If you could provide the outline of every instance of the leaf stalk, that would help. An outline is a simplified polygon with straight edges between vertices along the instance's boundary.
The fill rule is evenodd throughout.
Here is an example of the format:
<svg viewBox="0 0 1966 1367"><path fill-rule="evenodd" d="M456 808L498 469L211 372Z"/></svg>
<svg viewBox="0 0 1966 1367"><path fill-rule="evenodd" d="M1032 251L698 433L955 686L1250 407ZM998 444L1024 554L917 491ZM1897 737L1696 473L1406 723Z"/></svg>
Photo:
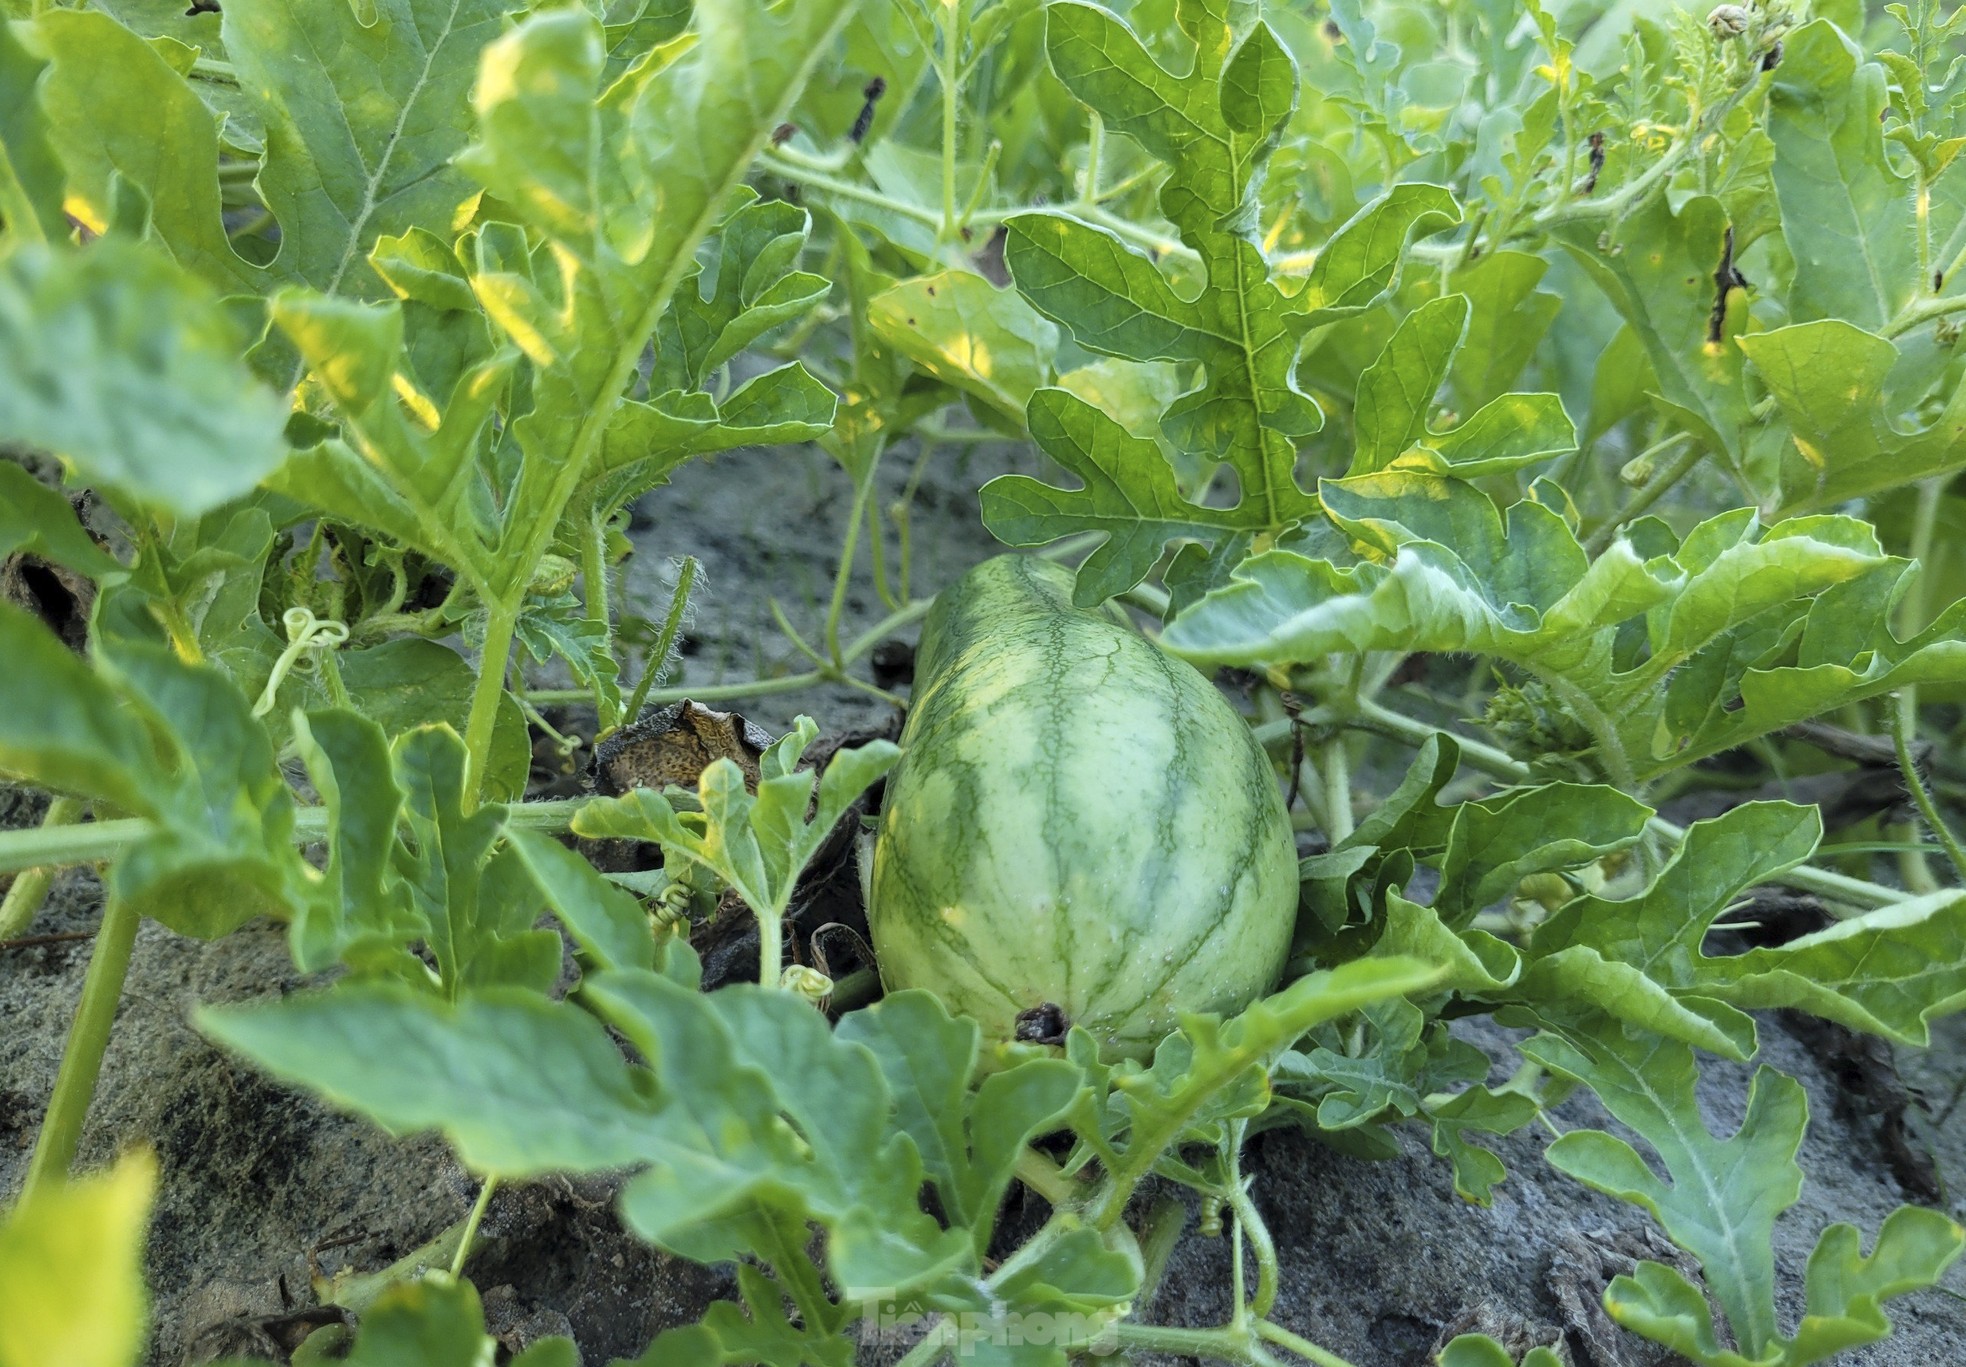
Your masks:
<svg viewBox="0 0 1966 1367"><path fill-rule="evenodd" d="M1852 913L1838 911L1838 905L1861 912L1892 906L1908 899L1907 892L1804 864L1786 870L1774 881L1817 894L1831 903L1830 914L1841 917ZM1379 734L1418 747L1441 729L1421 723L1370 700L1361 700L1358 712L1349 718L1316 718ZM1453 735L1463 757L1475 767L1516 784L1532 779L1530 767L1497 748L1459 734ZM1647 826L1676 846L1684 840L1686 829L1655 815ZM1258 740L1276 741L1285 733L1280 726L1271 736L1258 729Z"/></svg>
<svg viewBox="0 0 1966 1367"><path fill-rule="evenodd" d="M1620 530L1646 513L1668 492L1696 468L1706 454L1705 448L1692 442L1689 434L1676 432L1634 458L1639 460L1660 455L1683 443L1688 443L1669 466L1640 488L1627 503L1602 525L1593 531L1585 543L1586 551L1593 556L1600 554L1611 545Z"/></svg>
<svg viewBox="0 0 1966 1367"><path fill-rule="evenodd" d="M582 541L582 574L587 620L599 631L608 651L613 649L613 620L610 610L607 565L607 529L605 520L594 511L588 511ZM611 714L598 680L592 693L603 730L619 724L621 716Z"/></svg>
<svg viewBox="0 0 1966 1367"><path fill-rule="evenodd" d="M53 866L33 866L20 871L0 903L0 940L11 940L23 934L32 923L44 903L55 870ZM66 796L54 796L40 824L44 830L71 826L80 818L83 806L80 800Z"/></svg>
<svg viewBox="0 0 1966 1367"><path fill-rule="evenodd" d="M83 984L81 996L21 1194L21 1201L29 1201L40 1188L65 1179L75 1158L130 965L141 915L135 902L112 894L107 901Z"/></svg>
<svg viewBox="0 0 1966 1367"><path fill-rule="evenodd" d="M505 678L519 614L518 603L495 600L488 604L487 628L467 720L465 739L467 754L464 800L468 807L476 807L480 798L489 761L498 708L505 690Z"/></svg>
<svg viewBox="0 0 1966 1367"><path fill-rule="evenodd" d="M460 1277L474 1247L478 1231L498 1184L496 1175L485 1178L458 1240L457 1247L450 1266L450 1272L453 1277Z"/></svg>

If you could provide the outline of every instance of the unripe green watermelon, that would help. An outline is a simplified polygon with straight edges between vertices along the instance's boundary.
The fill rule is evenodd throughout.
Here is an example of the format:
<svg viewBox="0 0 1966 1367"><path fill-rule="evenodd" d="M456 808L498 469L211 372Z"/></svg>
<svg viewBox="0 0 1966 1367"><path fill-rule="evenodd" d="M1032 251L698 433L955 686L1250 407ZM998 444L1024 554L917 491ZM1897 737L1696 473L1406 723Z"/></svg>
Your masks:
<svg viewBox="0 0 1966 1367"><path fill-rule="evenodd" d="M1241 718L1202 675L1106 613L1073 607L1071 572L1041 559L1003 555L978 566L941 595L925 623L900 765L889 781L873 862L869 919L883 980L890 990L923 987L979 1022L990 1041L1050 1036L1064 1020L1092 1031L1109 1057L1146 1055L1186 1011L1236 1012L1274 985L1285 961L1298 903L1297 865L1290 825L1272 767Z"/></svg>

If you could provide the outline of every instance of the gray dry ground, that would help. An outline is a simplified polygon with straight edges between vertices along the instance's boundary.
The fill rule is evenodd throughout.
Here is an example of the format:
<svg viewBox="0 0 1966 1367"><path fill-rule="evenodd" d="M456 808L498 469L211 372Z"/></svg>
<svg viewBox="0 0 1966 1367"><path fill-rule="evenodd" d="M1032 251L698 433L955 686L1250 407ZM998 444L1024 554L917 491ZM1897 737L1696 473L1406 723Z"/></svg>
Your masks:
<svg viewBox="0 0 1966 1367"><path fill-rule="evenodd" d="M278 929L258 924L214 945L179 940L150 925L142 933L83 1152L92 1165L139 1141L157 1150L163 1177L149 1257L158 1320L153 1362L164 1367L246 1349L270 1355L305 1329L285 1317L310 1303L309 1270L378 1269L463 1215L472 1187L429 1136L401 1142L268 1082L209 1048L187 1022L193 1004L280 993L298 987ZM1363 1367L1420 1365L1446 1326L1473 1321L1538 1342L1563 1331L1577 1367L1650 1367L1662 1360L1635 1340L1607 1337L1596 1307L1605 1280L1634 1256L1658 1255L1636 1210L1589 1193L1543 1165L1536 1134L1501 1144L1511 1175L1488 1210L1455 1199L1444 1165L1415 1140L1397 1162L1365 1165L1281 1132L1257 1141L1256 1193L1277 1239L1283 1270L1280 1320ZM772 628L766 600L774 595L802 628L818 619L850 489L817 454L759 451L696 466L651 499L628 589L644 614L659 612L662 557L688 552L705 562L711 590L696 617L686 677L698 685L802 667ZM724 1285L722 1275L660 1258L614 1226L604 1190L551 1184L501 1193L490 1209L485 1250L472 1267L496 1328L517 1344L540 1332L574 1332L591 1367L638 1351L656 1329L689 1318ZM1814 1119L1801 1158L1810 1178L1801 1203L1778 1228L1786 1313L1793 1316L1806 1252L1823 1224L1847 1219L1870 1231L1905 1197L1888 1171L1874 1114L1844 1096L1819 1048L1764 1020L1765 1060L1804 1080ZM18 1187L81 982L87 945L70 941L0 953L0 1203ZM994 548L974 517L976 474L945 453L916 500L917 592L931 591ZM1896 1339L1843 1360L1878 1367L1945 1367L1966 1362L1966 1306L1931 1291L1898 1303ZM1227 1246L1191 1234L1179 1247L1148 1320L1189 1325L1217 1322L1226 1314ZM774 731L803 709L829 730L879 721L882 704L862 693L832 687L744 709ZM96 886L86 872L63 878L36 932L88 930L97 916ZM1958 1034L1914 1063L1916 1080L1942 1103L1966 1071ZM1726 1133L1743 1113L1747 1070L1711 1068L1707 1099L1712 1123ZM1966 1175L1966 1121L1932 1131L1942 1178ZM863 574L848 605L850 633L882 615ZM1564 1125L1600 1123L1587 1096L1558 1113ZM19 825L34 812L0 793L0 821ZM890 497L906 471L897 456L887 472ZM1476 1032L1499 1055L1501 1034Z"/></svg>

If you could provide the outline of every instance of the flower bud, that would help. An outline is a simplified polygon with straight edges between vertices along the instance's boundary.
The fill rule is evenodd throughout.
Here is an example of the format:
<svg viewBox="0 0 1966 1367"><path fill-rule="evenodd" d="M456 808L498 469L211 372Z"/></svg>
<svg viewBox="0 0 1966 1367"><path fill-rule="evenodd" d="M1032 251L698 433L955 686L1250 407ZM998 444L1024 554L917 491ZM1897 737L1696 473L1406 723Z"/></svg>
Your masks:
<svg viewBox="0 0 1966 1367"><path fill-rule="evenodd" d="M1725 39L1740 36L1749 26L1752 17L1744 6L1733 4L1723 4L1714 8L1707 17L1706 24L1717 39Z"/></svg>
<svg viewBox="0 0 1966 1367"><path fill-rule="evenodd" d="M571 587L578 569L577 565L568 557L550 553L543 556L535 570L528 588L531 594L550 597L567 592Z"/></svg>

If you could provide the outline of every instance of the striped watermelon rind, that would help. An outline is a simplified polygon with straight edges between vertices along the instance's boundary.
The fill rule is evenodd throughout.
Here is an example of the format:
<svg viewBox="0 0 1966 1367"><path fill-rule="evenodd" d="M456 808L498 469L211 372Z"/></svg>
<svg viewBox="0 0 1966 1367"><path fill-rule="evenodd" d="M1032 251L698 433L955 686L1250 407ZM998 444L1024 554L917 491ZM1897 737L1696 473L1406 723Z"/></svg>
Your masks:
<svg viewBox="0 0 1966 1367"><path fill-rule="evenodd" d="M938 598L924 629L902 759L889 784L874 855L869 919L882 977L889 990L926 987L1000 1043L1056 1013L1094 1033L1108 1057L1145 1057L1185 1011L1236 1012L1275 984L1287 955L1298 901L1297 865L1290 825L1272 767L1243 720L1203 676L1106 613L1072 606L1070 571L1039 559L1003 555L978 566Z"/></svg>

